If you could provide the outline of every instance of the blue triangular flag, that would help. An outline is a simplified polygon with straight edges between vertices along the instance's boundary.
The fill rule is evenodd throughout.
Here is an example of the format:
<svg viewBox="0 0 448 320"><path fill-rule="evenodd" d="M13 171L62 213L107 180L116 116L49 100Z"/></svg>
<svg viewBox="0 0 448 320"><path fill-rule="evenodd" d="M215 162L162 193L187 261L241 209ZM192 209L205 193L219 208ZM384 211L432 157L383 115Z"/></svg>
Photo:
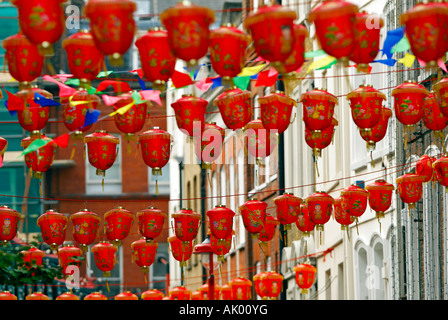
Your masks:
<svg viewBox="0 0 448 320"><path fill-rule="evenodd" d="M59 106L61 105L57 102L51 99L49 99L40 94L36 92L35 91L34 101L38 104L43 107L54 106Z"/></svg>
<svg viewBox="0 0 448 320"><path fill-rule="evenodd" d="M10 115L14 117L17 113L17 111L15 110L10 111L8 108L8 101L5 101L5 106L8 110L10 114Z"/></svg>
<svg viewBox="0 0 448 320"><path fill-rule="evenodd" d="M84 125L83 127L85 127L95 123L98 121L98 118L101 112L98 110L93 110L89 109L86 114Z"/></svg>
<svg viewBox="0 0 448 320"><path fill-rule="evenodd" d="M138 76L138 80L141 88L142 90L146 90L146 86L144 81Z"/></svg>
<svg viewBox="0 0 448 320"><path fill-rule="evenodd" d="M374 63L382 63L389 66L394 66L396 64L397 60L393 59L384 59L380 60L375 60L371 62Z"/></svg>
<svg viewBox="0 0 448 320"><path fill-rule="evenodd" d="M218 78L213 78L211 79L213 83L211 87L210 86L210 90L215 88L218 87L222 86L222 77L216 77Z"/></svg>
<svg viewBox="0 0 448 320"><path fill-rule="evenodd" d="M391 59L393 54L392 49L404 36L405 28L401 27L394 30L391 30L387 31L387 35L383 45L383 50L382 48L383 55L385 54L389 60L390 59Z"/></svg>

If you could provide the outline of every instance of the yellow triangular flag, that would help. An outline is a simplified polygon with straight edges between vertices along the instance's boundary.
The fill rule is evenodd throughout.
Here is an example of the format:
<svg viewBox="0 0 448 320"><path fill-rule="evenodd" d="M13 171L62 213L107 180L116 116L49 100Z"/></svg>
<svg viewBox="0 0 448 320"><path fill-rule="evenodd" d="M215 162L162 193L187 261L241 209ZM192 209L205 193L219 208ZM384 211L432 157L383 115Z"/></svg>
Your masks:
<svg viewBox="0 0 448 320"><path fill-rule="evenodd" d="M410 68L413 64L415 60L415 56L411 54L407 53L406 53L405 57L398 60L398 62L399 62L403 64L407 67Z"/></svg>
<svg viewBox="0 0 448 320"><path fill-rule="evenodd" d="M266 65L267 64L263 64L259 65L250 67L243 68L240 74L238 74L238 77L245 77L252 76L260 72Z"/></svg>
<svg viewBox="0 0 448 320"><path fill-rule="evenodd" d="M324 67L333 62L337 59L336 58L328 55L318 60L314 60L309 66L307 70L307 73L315 69L318 69Z"/></svg>
<svg viewBox="0 0 448 320"><path fill-rule="evenodd" d="M125 106L120 108L113 112L108 115L111 116L111 117L116 115L117 114L123 115L124 114L132 108L135 104L134 100L133 102L132 102Z"/></svg>

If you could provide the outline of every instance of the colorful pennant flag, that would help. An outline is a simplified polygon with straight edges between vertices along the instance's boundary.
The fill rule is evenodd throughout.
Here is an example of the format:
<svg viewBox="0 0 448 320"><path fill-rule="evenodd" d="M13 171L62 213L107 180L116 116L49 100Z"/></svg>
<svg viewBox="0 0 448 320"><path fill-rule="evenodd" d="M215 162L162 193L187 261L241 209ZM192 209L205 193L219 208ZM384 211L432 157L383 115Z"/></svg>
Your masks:
<svg viewBox="0 0 448 320"><path fill-rule="evenodd" d="M250 76L247 76L243 77L237 77L233 78L233 81L235 85L236 86L240 89L242 90L246 90L250 82L251 78Z"/></svg>
<svg viewBox="0 0 448 320"><path fill-rule="evenodd" d="M41 148L50 142L51 140L36 139L22 152L21 156L23 156L30 153L35 151Z"/></svg>
<svg viewBox="0 0 448 320"><path fill-rule="evenodd" d="M97 93L105 90L107 87L112 86L114 90L115 93L129 92L132 91L132 90L130 86L127 82L111 80L103 80L99 85L96 90Z"/></svg>
<svg viewBox="0 0 448 320"><path fill-rule="evenodd" d="M8 96L8 98L6 102L5 101L5 105L10 112L12 111L23 110L24 106L24 101L20 98L18 97L14 94L6 90L5 90Z"/></svg>
<svg viewBox="0 0 448 320"><path fill-rule="evenodd" d="M48 75L44 75L43 78L44 80L49 81L55 83L59 86L60 91L59 92L59 96L62 97L69 97L76 93L76 89L70 87L56 80L52 77Z"/></svg>
<svg viewBox="0 0 448 320"><path fill-rule="evenodd" d="M278 72L274 69L276 68L271 68L268 70L266 70L259 73L257 79L255 86L257 87L260 86L264 86L269 87L273 86L276 82L278 78Z"/></svg>
<svg viewBox="0 0 448 320"><path fill-rule="evenodd" d="M43 107L56 106L60 106L60 104L52 99L47 98L37 92L35 92L34 102L35 102L38 104Z"/></svg>
<svg viewBox="0 0 448 320"><path fill-rule="evenodd" d="M315 69L320 69L326 67L326 66L335 64L337 61L338 60L334 57L328 55L324 57L314 61L310 64L307 70L307 73Z"/></svg>
<svg viewBox="0 0 448 320"><path fill-rule="evenodd" d="M53 139L53 142L57 144L59 147L66 148L68 146L69 140L69 135L70 134L66 133Z"/></svg>
<svg viewBox="0 0 448 320"><path fill-rule="evenodd" d="M191 77L190 75L175 70L171 78L172 81L174 86L176 89L185 87L189 85L194 84L194 82Z"/></svg>
<svg viewBox="0 0 448 320"><path fill-rule="evenodd" d="M387 31L387 35L383 45L383 50L382 48L383 55L385 54L388 59L391 59L393 55L392 49L396 44L400 42L400 41L404 36L404 27L403 27L392 30Z"/></svg>
<svg viewBox="0 0 448 320"><path fill-rule="evenodd" d="M257 66L247 67L243 68L240 74L238 74L238 77L246 77L255 75L259 73L266 65L267 64L262 64Z"/></svg>
<svg viewBox="0 0 448 320"><path fill-rule="evenodd" d="M162 103L160 97L160 91L156 90L142 90L144 91L140 91L140 94L144 100L148 101L152 101L156 103L160 106L162 106Z"/></svg>
<svg viewBox="0 0 448 320"><path fill-rule="evenodd" d="M393 53L398 52L402 52L406 51L410 49L410 44L406 36L405 36L392 48L391 52Z"/></svg>
<svg viewBox="0 0 448 320"><path fill-rule="evenodd" d="M88 126L97 122L100 114L101 112L98 110L96 110L88 109L86 115L84 124L83 128L84 127Z"/></svg>
<svg viewBox="0 0 448 320"><path fill-rule="evenodd" d="M102 95L102 99L104 103L108 106L112 106L113 105L119 101L123 99L123 97L118 97L106 95Z"/></svg>
<svg viewBox="0 0 448 320"><path fill-rule="evenodd" d="M411 68L415 60L415 56L411 54L407 53L406 53L405 57L397 60L399 61L397 62L403 63L406 67Z"/></svg>

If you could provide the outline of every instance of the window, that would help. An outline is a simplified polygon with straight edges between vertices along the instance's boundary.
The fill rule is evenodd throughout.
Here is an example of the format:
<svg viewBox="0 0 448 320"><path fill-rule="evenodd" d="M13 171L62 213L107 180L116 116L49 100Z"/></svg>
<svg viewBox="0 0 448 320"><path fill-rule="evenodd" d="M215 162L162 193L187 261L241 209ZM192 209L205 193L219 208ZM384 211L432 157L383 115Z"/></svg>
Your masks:
<svg viewBox="0 0 448 320"><path fill-rule="evenodd" d="M159 195L169 195L170 193L170 167L171 166L167 165L166 166L162 168L162 175L160 176L156 176L152 175L152 169L148 167L148 188L149 188L148 192L151 194L156 194L156 187L157 185Z"/></svg>
<svg viewBox="0 0 448 320"><path fill-rule="evenodd" d="M157 252L157 259L150 268L150 272L151 276L150 285L151 288L159 290L166 293L167 285L167 275L169 272L169 264L168 243L159 242Z"/></svg>
<svg viewBox="0 0 448 320"><path fill-rule="evenodd" d="M103 177L96 175L96 168L89 163L87 152L86 148L86 155L85 159L86 163L86 194L120 194L122 191L121 154L121 138L120 142L117 146L117 154L116 159L113 165L107 170L104 179L104 188L103 185ZM120 138L120 134L116 133L109 133L112 135Z"/></svg>

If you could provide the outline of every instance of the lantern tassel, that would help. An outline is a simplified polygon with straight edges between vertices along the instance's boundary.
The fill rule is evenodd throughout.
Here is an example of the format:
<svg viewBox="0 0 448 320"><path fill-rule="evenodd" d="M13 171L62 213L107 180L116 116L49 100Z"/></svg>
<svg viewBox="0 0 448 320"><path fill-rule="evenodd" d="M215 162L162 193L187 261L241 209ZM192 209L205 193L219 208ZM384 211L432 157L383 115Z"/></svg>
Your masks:
<svg viewBox="0 0 448 320"><path fill-rule="evenodd" d="M207 176L211 191L213 187L212 186L212 182L210 177L210 173L208 172L207 171Z"/></svg>
<svg viewBox="0 0 448 320"><path fill-rule="evenodd" d="M375 165L373 157L373 150L370 151L371 164L374 169Z"/></svg>
<svg viewBox="0 0 448 320"><path fill-rule="evenodd" d="M71 153L70 160L73 160L75 155L76 147L76 143L74 143Z"/></svg>
<svg viewBox="0 0 448 320"><path fill-rule="evenodd" d="M104 193L104 177L102 180L102 190Z"/></svg>
<svg viewBox="0 0 448 320"><path fill-rule="evenodd" d="M127 142L127 154L131 154L132 149L131 146L129 139Z"/></svg>
<svg viewBox="0 0 448 320"><path fill-rule="evenodd" d="M155 185L155 194L158 195L159 195L158 181L156 178Z"/></svg>
<svg viewBox="0 0 448 320"><path fill-rule="evenodd" d="M110 292L110 288L108 283L108 279L106 279L106 287L108 292Z"/></svg>
<svg viewBox="0 0 448 320"><path fill-rule="evenodd" d="M44 196L43 195L42 184L42 180L40 180L39 185L39 189L40 197Z"/></svg>
<svg viewBox="0 0 448 320"><path fill-rule="evenodd" d="M137 145L134 156L136 159L139 155L139 142L137 142Z"/></svg>
<svg viewBox="0 0 448 320"><path fill-rule="evenodd" d="M350 242L350 238L349 229L347 226L346 231L347 237Z"/></svg>

